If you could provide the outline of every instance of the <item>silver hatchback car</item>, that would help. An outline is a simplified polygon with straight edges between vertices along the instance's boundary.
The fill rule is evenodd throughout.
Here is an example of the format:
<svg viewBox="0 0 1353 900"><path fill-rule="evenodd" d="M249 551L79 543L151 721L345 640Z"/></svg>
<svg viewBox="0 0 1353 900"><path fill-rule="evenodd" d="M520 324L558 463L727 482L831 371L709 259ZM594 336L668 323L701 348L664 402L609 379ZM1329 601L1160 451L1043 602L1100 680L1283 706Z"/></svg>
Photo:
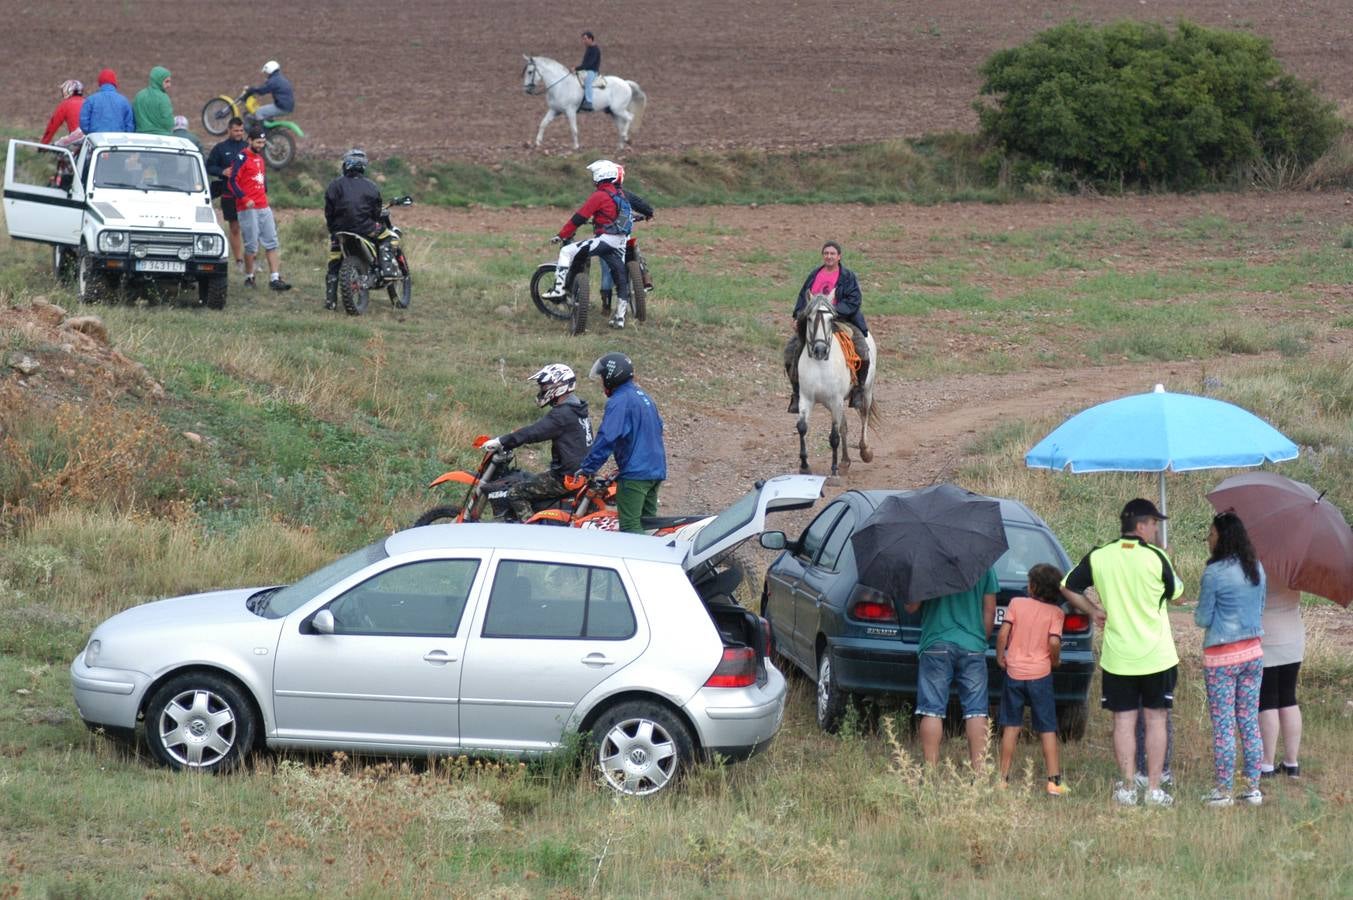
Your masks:
<svg viewBox="0 0 1353 900"><path fill-rule="evenodd" d="M175 769L228 770L257 746L414 755L476 753L531 754L556 749L570 732L591 732L591 760L610 787L625 794L651 794L668 786L691 761L714 755L740 759L764 749L780 727L786 682L767 657L769 626L731 597L737 579L724 563L737 545L763 531L767 510L809 507L820 497L822 478L785 475L768 481L717 517L699 523L683 540L539 526L484 524L432 525L400 532L339 559L290 586L219 591L154 602L124 611L99 625L70 669L75 701L87 725L132 740L140 723L153 756Z"/></svg>

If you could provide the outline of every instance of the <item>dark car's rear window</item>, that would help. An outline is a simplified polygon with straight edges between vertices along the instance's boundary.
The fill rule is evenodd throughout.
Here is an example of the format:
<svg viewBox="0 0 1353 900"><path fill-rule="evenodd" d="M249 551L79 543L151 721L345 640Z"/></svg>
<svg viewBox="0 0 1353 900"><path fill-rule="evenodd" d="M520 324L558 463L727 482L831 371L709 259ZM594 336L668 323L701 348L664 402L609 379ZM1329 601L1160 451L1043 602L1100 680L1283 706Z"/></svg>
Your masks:
<svg viewBox="0 0 1353 900"><path fill-rule="evenodd" d="M1050 534L1038 529L1013 525L1006 522L1006 532L1009 548L994 565L998 580L1003 584L1013 582L1023 585L1027 580L1029 570L1035 565L1042 563L1051 564L1061 568L1065 565L1064 554Z"/></svg>

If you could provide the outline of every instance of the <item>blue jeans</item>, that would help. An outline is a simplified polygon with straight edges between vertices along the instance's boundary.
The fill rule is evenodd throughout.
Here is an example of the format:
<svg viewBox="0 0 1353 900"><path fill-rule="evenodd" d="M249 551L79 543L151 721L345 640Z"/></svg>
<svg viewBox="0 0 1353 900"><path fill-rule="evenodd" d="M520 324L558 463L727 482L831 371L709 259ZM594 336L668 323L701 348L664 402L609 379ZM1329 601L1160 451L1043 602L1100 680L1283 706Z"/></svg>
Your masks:
<svg viewBox="0 0 1353 900"><path fill-rule="evenodd" d="M920 655L918 677L917 715L944 718L951 685L956 678L960 705L964 719L988 716L988 687L985 651L967 651L949 642L938 642L931 645Z"/></svg>
<svg viewBox="0 0 1353 900"><path fill-rule="evenodd" d="M591 70L583 70L581 73L583 78L584 100L588 104L592 103L593 97L593 85L598 73Z"/></svg>
<svg viewBox="0 0 1353 900"><path fill-rule="evenodd" d="M252 117L259 122L264 122L288 114L272 103L268 103L260 106L252 113Z"/></svg>

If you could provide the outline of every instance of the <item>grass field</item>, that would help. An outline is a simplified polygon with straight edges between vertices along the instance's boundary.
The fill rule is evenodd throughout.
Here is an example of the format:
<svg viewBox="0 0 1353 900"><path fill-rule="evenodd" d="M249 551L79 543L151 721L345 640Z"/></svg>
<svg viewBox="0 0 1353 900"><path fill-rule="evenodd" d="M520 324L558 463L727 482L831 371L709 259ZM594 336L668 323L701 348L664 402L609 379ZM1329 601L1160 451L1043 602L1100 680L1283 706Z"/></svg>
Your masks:
<svg viewBox="0 0 1353 900"><path fill-rule="evenodd" d="M292 294L250 298L235 286L225 314L173 307L97 307L116 349L145 366L166 397L53 378L43 405L1 380L0 695L0 896L102 897L365 896L989 896L1332 896L1353 894L1351 659L1338 634L1312 633L1303 681L1305 780L1274 785L1265 807L1210 811L1195 801L1210 787L1210 739L1193 630L1179 629L1185 674L1177 712L1178 808L1121 810L1107 802L1112 775L1106 713L1093 712L1087 739L1064 749L1071 794L1057 803L1041 798L1034 745L1020 745L1015 789L1003 793L950 764L923 778L907 723L886 709L878 723L853 720L838 738L816 732L810 683L794 680L785 726L769 753L742 765L697 767L679 792L648 802L617 801L565 759L529 764L458 760L410 766L373 761L262 757L249 772L221 779L175 776L86 732L74 713L66 668L98 620L135 603L192 590L286 580L409 521L431 500L423 485L450 463L468 463L471 435L506 431L536 414L522 378L548 357L586 362L614 345L609 333L570 339L545 325L525 294L525 274L544 251L535 219L505 232L417 225L408 238L418 285L408 316L377 308L361 320L319 312L323 224L308 212L287 217L282 237ZM1302 444L1302 457L1282 473L1321 485L1342 509L1353 509L1353 366L1347 355L1353 263L1348 232L1294 214L1264 217L1218 211L1142 217L1111 204L1049 224L1046 208L992 208L991 223L918 232L911 207L811 211L849 220L850 263L864 278L871 323L902 338L884 373L919 390L946 373L1073 370L1109 359L1144 370L1185 361L1203 388L1214 359L1234 363L1209 392L1253 409ZM623 335L670 422L689 422L765 391L753 361L777 356L787 296L815 257L814 246L788 245L740 215L675 209L642 233L662 292L651 323ZM973 489L1021 498L1047 519L1076 557L1106 531L1122 498L1151 488L1142 476L1059 477L1023 469L1022 453L1060 419L1055 409L1026 420L981 423L953 453L958 481ZM1171 510L1180 573L1196 586L1213 472L1170 476ZM0 300L12 308L40 295L74 308L73 298L46 276L38 248L0 242ZM0 329L0 351L42 351L20 328Z"/></svg>

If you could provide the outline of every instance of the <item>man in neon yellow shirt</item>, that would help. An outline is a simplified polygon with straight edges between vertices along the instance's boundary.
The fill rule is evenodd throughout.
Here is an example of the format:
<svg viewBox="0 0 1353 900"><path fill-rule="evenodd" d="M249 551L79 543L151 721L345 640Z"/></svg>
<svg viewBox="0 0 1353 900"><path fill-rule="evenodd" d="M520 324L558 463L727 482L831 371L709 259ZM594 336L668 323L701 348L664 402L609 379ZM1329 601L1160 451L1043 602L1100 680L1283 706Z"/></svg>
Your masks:
<svg viewBox="0 0 1353 900"><path fill-rule="evenodd" d="M1135 805L1137 798L1135 784L1135 734L1139 704L1145 717L1147 768L1146 805L1170 805L1174 800L1159 786L1167 742L1166 717L1172 705L1178 664L1167 603L1180 600L1184 588L1164 551L1153 544L1164 516L1148 499L1129 500L1121 512L1121 537L1090 551L1063 581L1063 595L1072 605L1092 615L1105 630L1101 655L1102 706L1113 713L1113 738L1115 757L1124 778L1115 786L1114 799L1121 804ZM1101 602L1092 601L1084 593L1093 584Z"/></svg>

